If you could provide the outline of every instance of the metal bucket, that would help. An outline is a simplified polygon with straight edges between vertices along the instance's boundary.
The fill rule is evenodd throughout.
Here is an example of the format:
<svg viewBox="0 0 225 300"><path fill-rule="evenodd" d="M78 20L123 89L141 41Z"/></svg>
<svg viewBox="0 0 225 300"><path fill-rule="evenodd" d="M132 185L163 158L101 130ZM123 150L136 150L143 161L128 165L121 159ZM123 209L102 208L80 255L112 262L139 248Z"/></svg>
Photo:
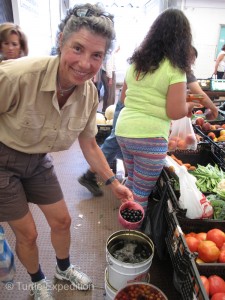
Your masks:
<svg viewBox="0 0 225 300"><path fill-rule="evenodd" d="M108 274L107 269L106 267L105 274L105 294L106 292L105 299L103 300L114 300L115 296L118 291L111 286L108 279Z"/></svg>
<svg viewBox="0 0 225 300"><path fill-rule="evenodd" d="M114 300L129 299L137 300L140 299L164 300L168 300L164 292L154 285L146 283L140 282L134 282L136 283L129 284L117 292L116 296L115 296Z"/></svg>
<svg viewBox="0 0 225 300"><path fill-rule="evenodd" d="M141 232L133 230L123 230L114 233L108 238L106 246L106 259L108 264L107 268L108 278L109 285L116 290L119 290L125 286L130 283L137 282L149 282L149 275L148 275L150 267L151 266L154 253L154 245L151 239L146 235ZM133 263L121 261L113 256L115 250L121 246L121 243L125 243L136 243L143 248L146 252L146 258L139 262Z"/></svg>

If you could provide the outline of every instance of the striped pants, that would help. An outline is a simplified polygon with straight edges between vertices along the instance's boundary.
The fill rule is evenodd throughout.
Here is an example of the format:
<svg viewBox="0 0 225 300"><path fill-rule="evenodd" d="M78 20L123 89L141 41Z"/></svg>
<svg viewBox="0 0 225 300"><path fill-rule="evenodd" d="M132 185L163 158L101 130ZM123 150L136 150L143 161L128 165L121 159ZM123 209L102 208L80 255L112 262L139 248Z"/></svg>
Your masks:
<svg viewBox="0 0 225 300"><path fill-rule="evenodd" d="M146 210L148 202L148 198L155 185L164 165L164 160L166 156L168 147L167 141L163 138L126 138L118 136L117 135L117 139L122 151L124 159L125 164L127 169L128 177L125 185L133 192L134 201L142 205Z"/></svg>

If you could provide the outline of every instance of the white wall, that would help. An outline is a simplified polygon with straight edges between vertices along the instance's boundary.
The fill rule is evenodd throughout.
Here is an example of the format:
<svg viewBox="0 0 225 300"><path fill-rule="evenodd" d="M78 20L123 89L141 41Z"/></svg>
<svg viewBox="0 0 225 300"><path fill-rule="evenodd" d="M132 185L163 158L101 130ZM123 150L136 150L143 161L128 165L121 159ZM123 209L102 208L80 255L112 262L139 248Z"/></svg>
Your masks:
<svg viewBox="0 0 225 300"><path fill-rule="evenodd" d="M195 69L195 73L198 78L209 78L213 74L215 62L217 48L218 38L219 40L220 25L225 25L225 1L198 1L188 0L190 1L185 1L184 12L188 18L191 24L193 36L194 45L198 51L198 57L196 61Z"/></svg>
<svg viewBox="0 0 225 300"><path fill-rule="evenodd" d="M29 56L48 55L55 40L55 29L59 21L59 0L12 0L13 14L15 23L21 26L22 29L26 34L28 38L29 52Z"/></svg>

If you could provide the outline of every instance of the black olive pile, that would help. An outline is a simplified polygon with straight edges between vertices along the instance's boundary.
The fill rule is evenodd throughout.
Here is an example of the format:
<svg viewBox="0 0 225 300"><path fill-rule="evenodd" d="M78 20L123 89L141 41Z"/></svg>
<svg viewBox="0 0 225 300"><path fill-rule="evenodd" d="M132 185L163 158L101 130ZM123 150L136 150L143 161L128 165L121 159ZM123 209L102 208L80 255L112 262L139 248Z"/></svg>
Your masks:
<svg viewBox="0 0 225 300"><path fill-rule="evenodd" d="M137 210L125 208L125 209L121 211L121 215L126 221L134 223L134 222L138 222L142 219L143 215L142 211L141 210Z"/></svg>

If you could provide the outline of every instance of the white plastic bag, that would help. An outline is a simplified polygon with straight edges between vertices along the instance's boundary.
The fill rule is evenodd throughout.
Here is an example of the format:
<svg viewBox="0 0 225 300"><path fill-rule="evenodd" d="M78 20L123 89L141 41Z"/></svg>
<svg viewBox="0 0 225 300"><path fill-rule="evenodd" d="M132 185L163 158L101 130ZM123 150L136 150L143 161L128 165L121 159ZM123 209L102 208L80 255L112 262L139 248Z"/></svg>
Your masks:
<svg viewBox="0 0 225 300"><path fill-rule="evenodd" d="M171 132L169 137L168 146L169 151L180 150L196 150L197 148L197 139L192 126L191 119L187 117L183 117L183 118L176 120L172 121L171 124Z"/></svg>
<svg viewBox="0 0 225 300"><path fill-rule="evenodd" d="M15 274L15 268L14 255L5 237L5 235L3 227L0 224L0 281L4 283L11 282L13 281Z"/></svg>
<svg viewBox="0 0 225 300"><path fill-rule="evenodd" d="M208 218L212 217L213 213L213 209L209 202L207 200L204 194L197 188L196 183L196 178L188 172L185 166L181 166L178 173L180 189L180 196L179 200L180 204L180 207L187 210L186 215L188 218L193 219Z"/></svg>

